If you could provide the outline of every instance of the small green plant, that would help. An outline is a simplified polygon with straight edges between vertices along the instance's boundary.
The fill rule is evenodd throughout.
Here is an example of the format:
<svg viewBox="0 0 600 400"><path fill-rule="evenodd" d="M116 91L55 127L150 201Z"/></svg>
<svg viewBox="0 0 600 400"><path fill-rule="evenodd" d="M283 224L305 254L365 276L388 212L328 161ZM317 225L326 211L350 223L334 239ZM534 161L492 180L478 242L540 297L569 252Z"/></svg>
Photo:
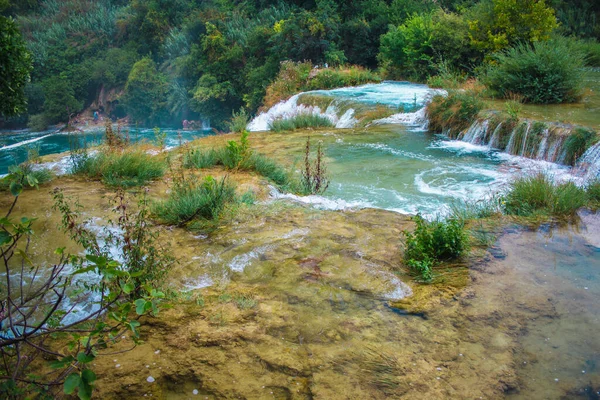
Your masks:
<svg viewBox="0 0 600 400"><path fill-rule="evenodd" d="M155 141L158 147L162 149L166 148L166 142L167 134L159 128L155 126L154 131L154 133Z"/></svg>
<svg viewBox="0 0 600 400"><path fill-rule="evenodd" d="M153 215L163 223L181 226L186 224L195 219L216 220L227 205L232 203L236 200L235 191L235 186L229 183L226 177L218 180L208 175L201 183L198 183L194 177L185 177L175 182L167 200L155 203L152 209Z"/></svg>
<svg viewBox="0 0 600 400"><path fill-rule="evenodd" d="M404 258L405 262L414 274L422 280L427 282L432 280L433 276L433 267L440 262L452 260L459 258L468 250L468 236L465 231L464 222L455 218L450 218L444 221L443 220L427 221L420 214L413 218L417 226L413 232L404 231L405 247Z"/></svg>
<svg viewBox="0 0 600 400"><path fill-rule="evenodd" d="M105 124L105 142L108 147L113 150L123 149L127 147L130 143L129 133L124 131L123 130L121 125L117 125L117 131L114 131L111 121L107 120Z"/></svg>
<svg viewBox="0 0 600 400"><path fill-rule="evenodd" d="M252 153L250 147L248 138L249 134L247 130L244 130L241 135L239 143L233 140L228 142L224 150L220 152L220 160L227 169L231 169L233 170L240 169L243 165L250 157Z"/></svg>
<svg viewBox="0 0 600 400"><path fill-rule="evenodd" d="M250 117L250 116L244 108L240 108L240 109L237 113L234 111L232 112L232 116L230 120L227 124L228 128L229 128L230 132L239 133L243 133L246 129L246 125L247 127Z"/></svg>
<svg viewBox="0 0 600 400"><path fill-rule="evenodd" d="M314 161L311 161L311 150L310 137L307 138L305 149L304 167L302 171L301 184L301 193L305 195L315 195L324 193L327 189L329 185L329 180L324 162L324 154L321 141L318 142L316 153Z"/></svg>
<svg viewBox="0 0 600 400"><path fill-rule="evenodd" d="M506 113L511 121L518 121L519 117L520 112L521 114L522 108L522 104L517 100L512 99L514 100L507 100L504 104L504 109Z"/></svg>

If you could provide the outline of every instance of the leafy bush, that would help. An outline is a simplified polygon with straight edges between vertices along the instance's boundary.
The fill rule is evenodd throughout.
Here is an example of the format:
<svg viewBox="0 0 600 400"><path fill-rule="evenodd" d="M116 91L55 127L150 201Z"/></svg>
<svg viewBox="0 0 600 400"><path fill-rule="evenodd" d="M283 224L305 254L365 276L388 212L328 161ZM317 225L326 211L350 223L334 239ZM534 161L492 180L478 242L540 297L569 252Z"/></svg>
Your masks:
<svg viewBox="0 0 600 400"><path fill-rule="evenodd" d="M73 169L73 173L86 175L94 179L99 179L108 185L124 187L141 186L164 175L166 168L165 162L157 157L150 156L142 150L135 150L115 151L103 151L91 156L86 157Z"/></svg>
<svg viewBox="0 0 600 400"><path fill-rule="evenodd" d="M167 84L166 77L158 71L155 63L149 58L145 58L135 63L129 74L125 87L124 98L124 102L129 114L133 120L145 124L159 124L165 119L168 114L166 109L167 89Z"/></svg>
<svg viewBox="0 0 600 400"><path fill-rule="evenodd" d="M505 212L510 215L524 216L541 215L564 216L570 216L575 214L577 210L585 205L587 201L586 192L571 182L559 184L554 183L550 176L540 173L535 175L516 179L511 183L507 193L504 194L501 203Z"/></svg>
<svg viewBox="0 0 600 400"><path fill-rule="evenodd" d="M575 128L565 141L564 146L565 158L564 163L568 165L574 165L577 161L585 152L591 146L598 141L598 136L594 131L582 128Z"/></svg>
<svg viewBox="0 0 600 400"><path fill-rule="evenodd" d="M426 109L426 114L429 121L429 130L436 132L442 132L452 138L456 138L459 133L470 126L478 114L484 107L483 101L475 94L467 92L457 91L450 91L447 96L439 95L434 96L431 102Z"/></svg>
<svg viewBox="0 0 600 400"><path fill-rule="evenodd" d="M581 89L583 81L583 70L584 62L582 54L572 50L561 41L550 41L548 42L537 42L532 45L520 44L506 51L496 54L493 62L489 66L483 80L494 92L503 97L508 97L512 94L517 94L521 96L523 101L527 103L555 103L576 102L581 96Z"/></svg>
<svg viewBox="0 0 600 400"><path fill-rule="evenodd" d="M432 268L439 262L452 260L460 257L468 250L468 237L464 228L464 222L458 219L450 218L445 221L439 220L428 222L420 215L418 215L413 218L417 226L413 232L404 231L405 245L404 260L414 273L418 275L423 281L430 281L433 276Z"/></svg>
<svg viewBox="0 0 600 400"><path fill-rule="evenodd" d="M290 131L300 129L334 127L333 123L326 117L318 114L303 113L292 117L286 118L276 119L269 124L269 129L275 132Z"/></svg>
<svg viewBox="0 0 600 400"><path fill-rule="evenodd" d="M235 187L225 178L217 180L211 176L207 176L200 184L193 178L184 179L180 182L176 182L167 200L155 203L153 209L153 213L162 223L171 224L183 225L195 219L200 218L208 220L213 220L218 219L226 205L235 201Z"/></svg>

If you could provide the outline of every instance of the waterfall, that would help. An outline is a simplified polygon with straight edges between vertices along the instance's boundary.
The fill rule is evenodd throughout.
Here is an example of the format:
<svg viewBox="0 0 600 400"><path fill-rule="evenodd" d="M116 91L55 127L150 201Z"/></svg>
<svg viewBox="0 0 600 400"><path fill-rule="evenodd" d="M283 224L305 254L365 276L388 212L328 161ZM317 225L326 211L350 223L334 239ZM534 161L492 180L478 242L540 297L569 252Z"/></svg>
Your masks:
<svg viewBox="0 0 600 400"><path fill-rule="evenodd" d="M280 119L286 119L305 114L317 114L329 119L336 128L351 128L355 126L358 121L354 117L354 109L351 108L345 111L342 116L338 116L340 110L334 105L335 101L323 112L320 107L298 104L298 100L302 93L293 96L289 99L281 102L272 107L267 111L261 113L250 122L246 128L250 131L266 131L270 130L270 124L274 121Z"/></svg>
<svg viewBox="0 0 600 400"><path fill-rule="evenodd" d="M584 178L584 181L591 181L595 180L600 179L600 141L587 150L581 158L577 164L577 170L581 172Z"/></svg>

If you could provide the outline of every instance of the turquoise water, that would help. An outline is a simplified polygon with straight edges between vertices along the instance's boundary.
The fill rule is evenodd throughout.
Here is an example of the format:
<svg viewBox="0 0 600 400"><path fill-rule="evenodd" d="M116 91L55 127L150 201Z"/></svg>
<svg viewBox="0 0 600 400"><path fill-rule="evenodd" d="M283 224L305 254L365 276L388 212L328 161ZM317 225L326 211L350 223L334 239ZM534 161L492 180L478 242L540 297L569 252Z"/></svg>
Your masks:
<svg viewBox="0 0 600 400"><path fill-rule="evenodd" d="M458 141L451 141L440 135L432 135L415 128L399 125L387 125L341 133L332 132L322 135L331 185L322 196L312 196L297 199L327 209L360 208L380 208L410 214L422 213L427 216L447 213L453 203L484 199L501 190L514 177L539 171L549 171L558 179L571 178L569 168L550 163L512 156L489 148Z"/></svg>
<svg viewBox="0 0 600 400"><path fill-rule="evenodd" d="M23 131L0 132L0 174L7 174L10 166L19 164L27 160L28 149L36 149L40 156L60 153L69 151L74 141L86 142L88 146L98 144L102 141L104 134L104 127L96 130L91 130L81 133L56 133L52 131L37 132ZM211 134L211 131L179 131L171 129L162 129L167 134L166 145L170 147L177 146L180 141L185 142ZM153 129L146 129L128 128L130 137L133 142L145 140L154 141L155 137Z"/></svg>

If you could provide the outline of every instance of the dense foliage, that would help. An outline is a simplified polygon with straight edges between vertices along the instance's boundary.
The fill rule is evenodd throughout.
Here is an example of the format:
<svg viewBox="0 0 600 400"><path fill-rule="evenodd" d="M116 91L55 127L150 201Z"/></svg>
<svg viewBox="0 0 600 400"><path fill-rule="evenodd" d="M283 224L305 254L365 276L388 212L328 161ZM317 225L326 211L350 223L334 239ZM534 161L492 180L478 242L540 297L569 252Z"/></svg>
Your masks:
<svg viewBox="0 0 600 400"><path fill-rule="evenodd" d="M6 15L14 18L33 57L32 79L25 89L28 105L20 99L12 111L26 112L17 122L24 124L29 118L33 128L64 121L84 110L99 111L109 117L118 118L128 115L137 123L146 125L167 124L181 126L183 120L210 120L214 127L225 130L233 112L244 108L248 115L302 90L350 85L376 81L382 78L424 80L433 75L460 77L476 74L480 66L491 61L495 52L504 51L516 45L527 46L560 35L572 37L567 54L584 52L587 65L598 65L600 59L598 18L600 14L600 3L590 0L363 0L350 2L338 0L254 0L241 2L229 0L98 0L4 1ZM1 81L24 86L28 70L24 63L19 77ZM377 74L370 71L379 67Z"/></svg>
<svg viewBox="0 0 600 400"><path fill-rule="evenodd" d="M29 79L29 75L31 67L31 57L13 19L0 16L0 116L13 116L25 111L26 101L24 89Z"/></svg>
<svg viewBox="0 0 600 400"><path fill-rule="evenodd" d="M562 41L548 41L546 42L537 42L532 45L520 44L504 52L498 53L495 57L495 63L490 65L485 81L491 89L497 91L502 97L509 97L512 93L521 96L524 102L537 103L552 103L575 102L580 98L582 86L581 71L584 65L584 59L582 53L570 51L568 44Z"/></svg>

